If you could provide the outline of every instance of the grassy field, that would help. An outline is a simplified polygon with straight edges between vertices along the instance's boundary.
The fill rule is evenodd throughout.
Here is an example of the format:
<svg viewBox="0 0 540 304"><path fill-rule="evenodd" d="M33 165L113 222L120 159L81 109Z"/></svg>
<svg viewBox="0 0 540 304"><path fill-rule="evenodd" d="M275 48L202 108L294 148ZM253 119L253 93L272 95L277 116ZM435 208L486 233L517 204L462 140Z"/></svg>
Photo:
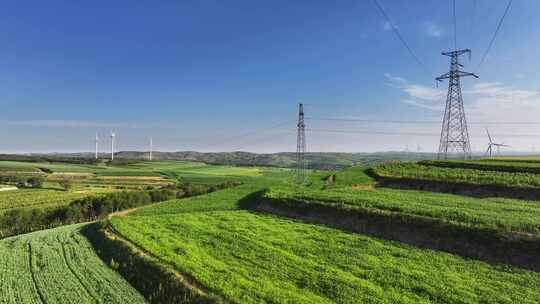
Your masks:
<svg viewBox="0 0 540 304"><path fill-rule="evenodd" d="M537 303L540 298L540 273L501 264L496 266L446 253L425 249L280 217L249 211L261 198L315 200L324 204L393 212L409 216L427 217L461 225L518 233L540 234L540 203L520 200L496 198L477 198L421 191L378 188L365 167L351 167L341 171L309 171L309 182L304 186L293 185L291 170L252 167L212 166L194 162L159 161L137 163L116 167L75 165L75 171L67 171L72 165L59 164L54 174L91 174L79 184L138 186L144 182L182 181L206 183L234 180L242 181L241 185L203 195L182 199L176 199L142 207L126 216L114 216L110 221L115 231L162 262L164 266L186 274L211 293L234 303ZM66 226L61 228L0 240L0 303L78 302L135 303L145 301L126 282L99 260L79 231L81 226ZM377 172L392 176L484 184L500 184L525 187L540 187L540 175L421 165L412 162L376 166ZM17 195L28 204L62 194L68 196L70 192L37 189L0 192L0 214L3 206L14 207L2 200L4 194L12 202ZM66 288L58 289L60 277L64 278ZM3 275L21 273L5 281Z"/></svg>
<svg viewBox="0 0 540 304"><path fill-rule="evenodd" d="M390 177L437 181L444 182L465 183L483 185L507 186L520 187L540 187L540 175L529 173L516 173L458 168L448 168L432 166L427 166L415 163L391 163L378 165L374 169L375 173L383 177Z"/></svg>
<svg viewBox="0 0 540 304"><path fill-rule="evenodd" d="M419 162L421 165L438 167L451 168L456 168L473 169L489 171L507 172L524 173L529 173L540 174L540 162L509 161L503 160L494 160L490 159L488 160L465 160L423 161Z"/></svg>
<svg viewBox="0 0 540 304"><path fill-rule="evenodd" d="M299 192L292 191L285 187L274 187L264 196L275 199L297 199L315 201L320 201L330 204L343 204L355 207L390 211L408 215L429 217L479 228L488 228L506 231L540 234L540 203L513 199L493 198L474 198L457 195L412 190L376 189L360 189L346 188L326 190L309 189Z"/></svg>
<svg viewBox="0 0 540 304"><path fill-rule="evenodd" d="M11 303L15 304L30 303L146 303L145 299L122 278L100 260L89 243L79 232L80 225L63 227L5 239L0 241L0 303Z"/></svg>
<svg viewBox="0 0 540 304"><path fill-rule="evenodd" d="M116 190L109 188L81 188L68 191L45 189L21 189L10 191L0 192L0 214L9 210L24 208L49 208L67 205L74 200L92 195L97 195L112 192Z"/></svg>
<svg viewBox="0 0 540 304"><path fill-rule="evenodd" d="M467 260L448 254L427 250L422 250L392 242L344 232L322 226L305 224L291 220L243 211L219 211L147 216L113 217L112 223L125 237L179 270L188 273L213 292L230 301L241 303L271 302L276 303L504 303L536 303L540 296L540 274L505 266L493 267L481 262Z"/></svg>
<svg viewBox="0 0 540 304"><path fill-rule="evenodd" d="M242 185L201 196L197 196L183 199L172 200L155 205L142 207L135 211L132 215L157 215L181 213L198 211L234 210L251 206L255 203L253 196L255 193L259 193L266 189L272 185L285 185L290 178L290 172L286 170L269 169L263 171L262 176L257 179L249 181Z"/></svg>

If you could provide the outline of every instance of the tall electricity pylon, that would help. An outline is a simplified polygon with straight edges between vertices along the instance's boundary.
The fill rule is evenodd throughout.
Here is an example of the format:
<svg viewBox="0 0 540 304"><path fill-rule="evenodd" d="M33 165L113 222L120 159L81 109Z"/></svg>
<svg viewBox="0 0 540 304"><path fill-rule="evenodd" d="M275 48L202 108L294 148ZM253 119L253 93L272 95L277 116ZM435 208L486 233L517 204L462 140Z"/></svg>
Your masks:
<svg viewBox="0 0 540 304"><path fill-rule="evenodd" d="M469 158L471 154L471 150L464 107L463 102L460 84L460 77L472 76L478 78L474 73L464 72L458 69L463 66L458 63L458 57L463 54L467 53L472 54L470 49L458 50L448 52L443 52L442 55L449 56L451 59L450 72L437 77L436 80L440 82L444 79L449 79L448 93L443 121L438 155L438 159L447 159L451 153L462 154L464 158Z"/></svg>
<svg viewBox="0 0 540 304"><path fill-rule="evenodd" d="M306 177L305 172L306 166L305 153L306 149L305 134L305 129L304 116L303 105L301 102L299 105L299 111L297 129L297 141L296 162L296 166L295 179L296 183L300 184L306 182Z"/></svg>

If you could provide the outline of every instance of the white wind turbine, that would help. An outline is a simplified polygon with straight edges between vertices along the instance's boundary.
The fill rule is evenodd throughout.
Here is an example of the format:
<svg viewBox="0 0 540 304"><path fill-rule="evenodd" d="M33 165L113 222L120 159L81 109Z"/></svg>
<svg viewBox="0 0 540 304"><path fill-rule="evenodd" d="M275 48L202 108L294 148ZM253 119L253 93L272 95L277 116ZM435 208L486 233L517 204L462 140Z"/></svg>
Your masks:
<svg viewBox="0 0 540 304"><path fill-rule="evenodd" d="M110 137L111 139L111 160L114 160L114 148L115 136L116 136L114 132L115 131L111 131Z"/></svg>
<svg viewBox="0 0 540 304"><path fill-rule="evenodd" d="M149 156L149 160L152 161L153 155L152 156L153 152L153 139L154 138L150 137L150 147Z"/></svg>
<svg viewBox="0 0 540 304"><path fill-rule="evenodd" d="M98 133L96 133L95 138L95 158L97 161L98 157L98 148L99 140Z"/></svg>
<svg viewBox="0 0 540 304"><path fill-rule="evenodd" d="M493 146L497 148L497 154L500 154L500 147L511 147L508 145L506 145L502 143L496 143L493 141L488 129L486 129L487 135L489 140L488 147L486 153L490 157L492 157L493 150Z"/></svg>

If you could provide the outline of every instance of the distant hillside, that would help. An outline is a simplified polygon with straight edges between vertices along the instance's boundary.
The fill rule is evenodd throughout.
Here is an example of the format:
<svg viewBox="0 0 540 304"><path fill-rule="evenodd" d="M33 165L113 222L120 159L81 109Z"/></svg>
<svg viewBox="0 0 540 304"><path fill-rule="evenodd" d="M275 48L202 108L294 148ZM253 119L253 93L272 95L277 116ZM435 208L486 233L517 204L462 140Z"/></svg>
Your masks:
<svg viewBox="0 0 540 304"><path fill-rule="evenodd" d="M170 152L161 152L155 151L153 154L153 160L185 160L203 162L209 164L218 164L242 166L294 167L296 163L296 154L293 152L272 153L262 154L238 151L234 152L219 152L205 153L192 151ZM386 161L401 160L420 160L433 159L437 155L430 153L381 152L373 153L349 153L327 152L313 152L305 154L308 163L308 167L314 169L334 169L359 164L371 165ZM0 160L43 162L89 163L95 163L94 154L86 152L78 153L65 153L31 154L20 155L10 154L0 154ZM115 162L119 163L128 163L134 160L148 160L148 152L132 151L122 151L115 153ZM110 155L106 153L100 153L99 158L106 161Z"/></svg>
<svg viewBox="0 0 540 304"><path fill-rule="evenodd" d="M238 152L224 152L206 153L191 151L185 151L181 152L153 152L153 160L188 160L204 162L210 164L223 164L245 166L262 166L285 167L294 167L296 163L296 154L293 152L286 152L266 154L261 154L237 151ZM361 163L369 165L385 161L394 160L409 160L431 159L435 157L435 154L422 153L387 152L372 153L350 153L314 152L305 154L310 168L325 169L339 168ZM147 159L148 152L124 151L118 153L114 156L120 159Z"/></svg>

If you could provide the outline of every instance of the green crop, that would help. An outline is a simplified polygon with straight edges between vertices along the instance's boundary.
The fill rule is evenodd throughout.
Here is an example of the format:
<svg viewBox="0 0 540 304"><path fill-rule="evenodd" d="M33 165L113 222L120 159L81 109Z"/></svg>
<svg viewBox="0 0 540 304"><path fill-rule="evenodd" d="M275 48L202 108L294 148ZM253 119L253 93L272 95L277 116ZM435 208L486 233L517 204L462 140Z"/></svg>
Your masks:
<svg viewBox="0 0 540 304"><path fill-rule="evenodd" d="M399 190L378 188L370 190L347 188L333 189L324 191L309 189L300 192L294 191L287 187L273 187L265 196L276 199L299 199L324 202L330 204L345 204L354 207L376 209L397 212L408 215L428 217L480 228L488 228L500 230L540 234L540 204L536 202L513 199L493 198L475 198L457 195L411 190Z"/></svg>
<svg viewBox="0 0 540 304"><path fill-rule="evenodd" d="M38 303L146 303L145 299L120 276L103 263L95 253L89 242L79 232L80 225L72 225L10 238L0 241L0 303L11 303L15 304Z"/></svg>
<svg viewBox="0 0 540 304"><path fill-rule="evenodd" d="M474 184L503 186L530 187L540 187L540 175L529 173L516 173L458 168L448 168L432 166L428 166L414 163L388 163L375 166L374 170L377 175L384 177L402 178L448 182L467 183Z"/></svg>
<svg viewBox="0 0 540 304"><path fill-rule="evenodd" d="M49 208L63 206L67 205L77 199L92 195L97 195L114 191L113 189L107 188L83 188L65 192L67 191L44 189L23 189L8 191L0 191L0 214L8 210L24 208Z"/></svg>
<svg viewBox="0 0 540 304"><path fill-rule="evenodd" d="M218 211L149 216L113 217L112 222L115 229L134 243L180 271L189 274L199 283L229 301L239 303L259 303L263 302L282 303L536 303L540 296L540 274L507 266L494 267L484 263L430 250L424 250L394 242L386 241L316 225L305 224L292 220L244 211Z"/></svg>

